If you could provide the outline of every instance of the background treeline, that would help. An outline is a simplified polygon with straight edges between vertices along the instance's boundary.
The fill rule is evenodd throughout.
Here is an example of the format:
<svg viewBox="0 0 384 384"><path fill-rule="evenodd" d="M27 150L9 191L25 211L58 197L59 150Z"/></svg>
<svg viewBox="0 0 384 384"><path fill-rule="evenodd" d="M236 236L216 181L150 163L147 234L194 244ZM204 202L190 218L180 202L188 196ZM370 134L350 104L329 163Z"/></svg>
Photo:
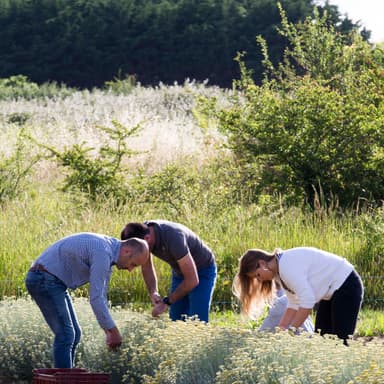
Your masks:
<svg viewBox="0 0 384 384"><path fill-rule="evenodd" d="M252 79L249 69L239 56L240 78L230 90L194 82L153 87L133 86L128 79L111 81L108 89L77 90L52 84L40 86L20 75L0 80L0 236L0 297L23 293L25 289L23 279L30 262L51 242L66 234L86 230L118 236L124 223L160 217L184 223L198 233L215 251L219 266L219 275L214 298L216 303L231 303L231 285L239 257L247 248L256 247L272 250L277 246L284 248L301 245L313 245L347 257L363 276L366 289L365 304L382 302L384 249L384 76L384 50L382 46L370 46L358 33L348 34L349 44L318 12L301 24L290 23L281 7L281 35L289 41L283 59L276 67L269 59L267 43L261 38L257 39L263 53L264 81L259 85ZM114 279L109 296L114 303L147 300L143 279L134 274ZM159 265L162 292L166 292L168 269ZM195 153L189 152L196 142ZM183 133L183 140L175 140Z"/></svg>
<svg viewBox="0 0 384 384"><path fill-rule="evenodd" d="M261 53L257 48L255 37L260 34L266 39L270 48L270 59L276 63L281 59L286 40L276 32L276 28L280 23L279 11L275 0L107 0L0 0L0 79L16 75L23 75L40 84L48 81L62 83L72 87L97 87L117 76L123 78L130 76L144 85L153 85L161 82L171 84L175 81L182 82L187 78L203 81L209 79L210 84L228 87L234 78L239 78L238 66L233 60L237 52L248 52L245 60L248 67L253 69L255 81L260 81L262 72ZM314 0L282 0L282 4L291 22L302 21L313 12ZM329 22L339 31L344 33L359 26L339 14L337 6L327 5L319 8L321 12L326 8L329 14ZM365 38L369 37L369 32L363 29L362 33Z"/></svg>

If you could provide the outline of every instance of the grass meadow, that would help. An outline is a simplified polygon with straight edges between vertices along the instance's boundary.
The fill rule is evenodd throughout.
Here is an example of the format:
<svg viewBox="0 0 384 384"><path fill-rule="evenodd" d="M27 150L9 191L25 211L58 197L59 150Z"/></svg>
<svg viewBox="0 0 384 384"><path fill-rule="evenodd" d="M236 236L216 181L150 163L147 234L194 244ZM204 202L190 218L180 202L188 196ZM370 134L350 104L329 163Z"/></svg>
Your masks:
<svg viewBox="0 0 384 384"><path fill-rule="evenodd" d="M0 214L0 375L15 383L30 382L33 367L51 367L50 345L52 337L36 306L25 293L24 276L30 264L45 247L62 236L81 231L99 232L118 237L125 222L161 218L181 222L190 227L211 246L217 257L219 271L210 324L206 325L193 321L171 323L166 316L154 321L149 315L147 294L139 272L114 272L109 292L113 314L124 336L124 345L118 353L105 350L103 335L86 300L87 287L76 291L75 302L83 329L83 337L79 349L77 365L95 371L111 371L111 383L312 383L380 383L384 374L383 342L380 336L384 334L382 261L384 245L384 211L363 205L359 211L342 212L319 205L315 211L285 205L281 196L264 196L258 204L246 202L243 185L236 185L236 168L214 121L206 121L203 127L196 121L196 95L214 97L223 105L230 102L230 91L188 81L184 84L151 88L137 86L128 94L118 95L102 90L76 91L65 97L0 100L0 157L3 165L15 153L19 132L23 130L40 142L60 150L84 142L95 150L104 146L108 138L98 127L111 125L114 120L126 126L142 126L137 135L128 139L129 147L141 152L126 160L128 182L149 185L138 196L119 205L112 197L90 202L85 194L61 191L67 171L45 156L35 163L32 159L39 149L28 142L15 160L17 191L13 197L2 200ZM335 339L304 335L293 336L288 333L262 334L257 331L257 323L242 319L231 293L231 286L238 259L246 249L254 247L272 250L276 247L287 248L301 245L311 245L345 256L357 267L365 282L366 294L356 333L357 337L347 349ZM155 260L161 294L167 294L169 272L168 266Z"/></svg>

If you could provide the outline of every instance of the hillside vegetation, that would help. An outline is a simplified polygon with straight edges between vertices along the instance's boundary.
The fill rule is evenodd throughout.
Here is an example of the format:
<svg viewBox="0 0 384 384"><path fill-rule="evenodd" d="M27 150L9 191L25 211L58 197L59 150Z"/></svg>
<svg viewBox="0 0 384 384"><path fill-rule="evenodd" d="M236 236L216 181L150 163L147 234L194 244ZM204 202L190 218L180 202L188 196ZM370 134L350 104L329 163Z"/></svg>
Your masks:
<svg viewBox="0 0 384 384"><path fill-rule="evenodd" d="M205 325L195 321L170 322L166 315L155 321L147 312L149 300L140 271L114 271L109 290L111 309L124 338L123 347L116 353L105 350L103 335L86 301L87 285L76 291L74 301L84 331L75 365L95 371L111 372L111 383L221 383L320 383L349 384L382 383L384 365L382 340L358 337L347 349L338 340L303 334L294 337L288 332L265 334L255 331L258 323L242 321L230 288L240 255L248 248L255 247L271 250L303 245L315 246L344 256L356 266L364 281L365 297L357 328L357 336L383 335L384 187L382 182L384 169L384 48L370 46L358 34L350 35L348 44L319 14L301 24L290 24L281 8L282 32L289 42L284 59L277 67L269 60L267 43L260 37L265 67L263 84L257 86L240 54L238 60L242 78L228 90L189 80L181 84L146 87L132 83L131 79L116 79L101 89L82 91L51 83L39 85L20 75L0 80L0 376L18 384L30 382L33 367L50 367L51 335L36 306L25 293L24 278L31 262L51 243L61 237L78 231L93 231L118 237L125 222L164 218L186 224L211 246L217 257L219 275L214 294L211 322ZM169 286L169 267L156 259L160 294L165 295Z"/></svg>
<svg viewBox="0 0 384 384"><path fill-rule="evenodd" d="M381 275L383 259L384 135L383 49L372 47L357 34L350 35L350 45L320 16L297 25L288 22L281 8L282 28L280 32L291 41L284 61L276 68L268 60L268 49L263 39L259 40L265 55L265 81L258 87L249 76L249 72L239 57L242 78L231 91L189 81L181 85L149 87L132 86L129 80L112 82L103 90L81 91L49 84L39 86L22 76L5 79L0 83L1 107L1 178L0 201L2 206L0 228L2 234L0 291L2 296L20 295L24 291L23 276L29 264L49 243L66 234L77 231L96 231L118 236L125 222L161 217L181 222L191 227L215 250L219 265L219 278L215 293L215 302L227 305L232 303L231 284L239 257L249 246L269 249L306 245L318 246L344 256L354 263L365 279L367 304L378 305L382 299L383 280ZM110 292L112 302L143 301L147 299L141 278L134 274L129 278L117 275ZM166 281L169 271L160 262L161 278Z"/></svg>

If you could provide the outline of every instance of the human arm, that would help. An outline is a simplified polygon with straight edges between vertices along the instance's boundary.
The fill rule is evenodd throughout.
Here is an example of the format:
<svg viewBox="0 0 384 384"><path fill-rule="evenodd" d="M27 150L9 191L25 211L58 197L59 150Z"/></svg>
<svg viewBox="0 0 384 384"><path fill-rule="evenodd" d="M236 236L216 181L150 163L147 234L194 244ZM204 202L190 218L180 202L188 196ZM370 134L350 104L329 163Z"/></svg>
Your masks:
<svg viewBox="0 0 384 384"><path fill-rule="evenodd" d="M182 258L177 261L183 276L183 280L181 284L177 287L175 291L170 294L169 297L171 303L175 302L179 300L190 292L194 288L199 284L199 279L195 263L189 252Z"/></svg>
<svg viewBox="0 0 384 384"><path fill-rule="evenodd" d="M299 307L299 309L297 310L295 315L291 322L291 326L295 328L300 328L303 324L310 314L312 310L312 308L307 308Z"/></svg>
<svg viewBox="0 0 384 384"><path fill-rule="evenodd" d="M171 304L179 300L190 292L194 288L199 284L199 280L197 271L195 263L190 253L189 253L177 261L180 268L182 274L184 278L182 282L176 289L176 290L169 295L169 301ZM158 316L166 310L168 306L161 301L153 310L151 314L155 317Z"/></svg>
<svg viewBox="0 0 384 384"><path fill-rule="evenodd" d="M312 309L312 304L314 303L315 297L313 290L307 279L304 273L294 279L293 278L294 275L289 279L291 287L293 287L296 293L291 292L287 292L288 302L288 306L286 311L281 320L279 325L282 329L286 329L290 327L293 327L297 329L301 327L310 314Z"/></svg>
<svg viewBox="0 0 384 384"><path fill-rule="evenodd" d="M89 284L89 301L96 318L100 326L104 331L112 329L116 327L116 325L109 310L107 295L107 291L109 286L110 278L112 270L109 261L100 255L95 257L90 267Z"/></svg>
<svg viewBox="0 0 384 384"><path fill-rule="evenodd" d="M279 326L282 329L288 329L290 325L293 318L295 317L297 310L296 310L292 308L287 308L284 313L280 321Z"/></svg>
<svg viewBox="0 0 384 384"><path fill-rule="evenodd" d="M122 342L122 338L117 327L110 314L107 303L106 294L106 288L109 282L109 279L105 279L104 284L95 284L95 277L91 278L90 297L90 303L97 319L100 325L105 332L106 336L106 344L109 349L114 350L120 347Z"/></svg>
<svg viewBox="0 0 384 384"><path fill-rule="evenodd" d="M300 328L304 322L308 317L310 314L312 309L311 308L307 308L299 307L297 310L292 308L287 308L280 322L279 327L283 329L288 329L289 327Z"/></svg>
<svg viewBox="0 0 384 384"><path fill-rule="evenodd" d="M158 286L156 272L154 268L152 256L151 254L149 258L146 263L142 265L141 270L142 268L142 274L150 296L152 304L155 305L161 302L161 297L159 293L158 292Z"/></svg>

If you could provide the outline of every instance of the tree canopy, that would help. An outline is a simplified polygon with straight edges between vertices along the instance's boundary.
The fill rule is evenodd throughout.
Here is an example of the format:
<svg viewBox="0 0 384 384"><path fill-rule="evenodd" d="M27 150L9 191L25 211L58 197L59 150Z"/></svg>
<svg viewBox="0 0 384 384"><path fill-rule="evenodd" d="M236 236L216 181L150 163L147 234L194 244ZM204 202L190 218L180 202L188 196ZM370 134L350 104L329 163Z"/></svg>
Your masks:
<svg viewBox="0 0 384 384"><path fill-rule="evenodd" d="M276 0L94 0L0 0L0 78L23 75L38 83L53 81L76 87L92 87L101 85L117 76L133 76L144 85L163 83L183 82L187 78L203 81L208 79L211 84L229 87L239 75L238 67L234 60L237 52L247 52L246 64L253 68L255 81L260 81L263 69L260 63L262 57L256 43L256 35L262 35L269 44L271 60L276 63L281 59L286 42L284 37L277 33L276 27L281 23ZM295 22L302 21L313 12L314 0L283 0L282 4L290 21ZM329 22L343 33L359 27L340 15L336 7L327 4L319 10L328 9Z"/></svg>

